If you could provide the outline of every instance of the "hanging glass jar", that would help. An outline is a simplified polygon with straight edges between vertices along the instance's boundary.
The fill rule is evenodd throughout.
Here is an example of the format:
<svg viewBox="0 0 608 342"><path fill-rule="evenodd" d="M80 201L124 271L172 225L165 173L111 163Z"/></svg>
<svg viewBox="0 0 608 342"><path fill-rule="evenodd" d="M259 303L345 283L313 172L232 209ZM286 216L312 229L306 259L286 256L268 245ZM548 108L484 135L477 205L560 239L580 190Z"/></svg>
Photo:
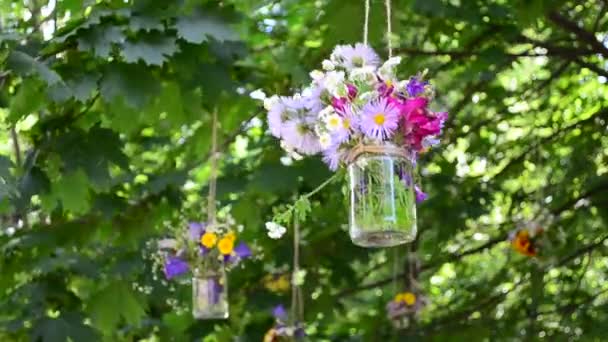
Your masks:
<svg viewBox="0 0 608 342"><path fill-rule="evenodd" d="M411 159L405 156L400 149L390 146L372 146L364 149L351 162L348 167L348 179L350 195L349 233L354 244L365 247L389 247L413 241L417 233L416 218L416 207L413 174L414 167Z"/></svg>
<svg viewBox="0 0 608 342"><path fill-rule="evenodd" d="M228 292L226 272L223 265L216 269L198 269L194 270L192 282L193 296L193 316L197 319L226 319L229 315Z"/></svg>

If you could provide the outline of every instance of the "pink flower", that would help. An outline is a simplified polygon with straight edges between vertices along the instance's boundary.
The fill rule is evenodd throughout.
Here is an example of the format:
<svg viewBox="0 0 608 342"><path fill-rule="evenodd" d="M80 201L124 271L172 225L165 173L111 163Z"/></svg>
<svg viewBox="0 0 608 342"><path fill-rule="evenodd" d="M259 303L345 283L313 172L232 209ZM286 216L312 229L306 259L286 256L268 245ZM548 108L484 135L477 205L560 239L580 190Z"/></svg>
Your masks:
<svg viewBox="0 0 608 342"><path fill-rule="evenodd" d="M339 112L344 112L345 108L346 105L348 101L347 98L341 98L333 97L332 100L332 105L335 110Z"/></svg>
<svg viewBox="0 0 608 342"><path fill-rule="evenodd" d="M348 97L351 101L357 96L358 92L357 88L353 85L351 84L347 84L348 93Z"/></svg>
<svg viewBox="0 0 608 342"><path fill-rule="evenodd" d="M407 99L402 107L402 113L407 121L411 120L410 116L413 114L424 114L424 112L428 103L428 99L421 97L417 97L419 98Z"/></svg>

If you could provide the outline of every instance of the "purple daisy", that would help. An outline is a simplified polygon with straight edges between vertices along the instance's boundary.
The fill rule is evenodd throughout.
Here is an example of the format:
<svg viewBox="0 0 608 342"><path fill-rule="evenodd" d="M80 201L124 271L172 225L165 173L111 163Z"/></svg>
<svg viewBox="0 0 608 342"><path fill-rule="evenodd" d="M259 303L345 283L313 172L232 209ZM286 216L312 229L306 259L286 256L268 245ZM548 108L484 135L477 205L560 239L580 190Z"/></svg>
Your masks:
<svg viewBox="0 0 608 342"><path fill-rule="evenodd" d="M321 151L322 148L313 128L305 122L296 120L287 122L282 133L283 139L287 145L293 148L299 153L307 155L313 155Z"/></svg>
<svg viewBox="0 0 608 342"><path fill-rule="evenodd" d="M399 110L395 107L389 104L387 100L383 98L367 103L361 110L361 117L360 128L363 134L370 138L377 140L382 140L390 138L398 127L399 115Z"/></svg>
<svg viewBox="0 0 608 342"><path fill-rule="evenodd" d="M340 148L340 144L336 143L331 146L323 151L323 160L328 166L330 170L335 171L338 169L344 153Z"/></svg>
<svg viewBox="0 0 608 342"><path fill-rule="evenodd" d="M317 113L321 111L325 106L323 100L323 96L326 90L323 86L317 85L309 90L303 100L305 106L310 112Z"/></svg>
<svg viewBox="0 0 608 342"><path fill-rule="evenodd" d="M410 97L415 97L424 92L425 86L428 85L428 82L419 80L418 77L411 77L407 85L406 84L406 89Z"/></svg>
<svg viewBox="0 0 608 342"><path fill-rule="evenodd" d="M205 231L204 229L205 227L205 223L193 222L189 222L191 223L188 223L189 232L189 236L190 240L194 241L198 241Z"/></svg>
<svg viewBox="0 0 608 342"><path fill-rule="evenodd" d="M189 272L189 266L187 262L182 259L178 257L170 256L166 261L164 267L164 272L167 279L171 279L175 277L183 274Z"/></svg>
<svg viewBox="0 0 608 342"><path fill-rule="evenodd" d="M358 43L353 46L349 45L343 45L337 46L332 53L332 58L341 63L348 69L353 69L368 66L377 67L380 63L380 59L374 50L370 46L360 43Z"/></svg>
<svg viewBox="0 0 608 342"><path fill-rule="evenodd" d="M284 98L280 98L279 100L274 103L268 112L268 124L272 135L280 139L284 124L289 120L290 116L287 107L283 101Z"/></svg>

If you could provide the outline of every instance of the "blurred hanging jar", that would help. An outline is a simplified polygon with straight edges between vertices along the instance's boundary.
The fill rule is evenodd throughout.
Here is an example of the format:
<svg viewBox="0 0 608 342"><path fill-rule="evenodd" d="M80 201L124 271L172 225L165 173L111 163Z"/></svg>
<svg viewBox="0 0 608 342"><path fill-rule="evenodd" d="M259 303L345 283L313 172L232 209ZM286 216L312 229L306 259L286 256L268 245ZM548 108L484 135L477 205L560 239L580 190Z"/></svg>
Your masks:
<svg viewBox="0 0 608 342"><path fill-rule="evenodd" d="M193 273L192 283L193 295L193 316L197 319L224 319L228 318L229 314L228 293L227 280L225 269L222 265L218 270L204 270L196 269Z"/></svg>
<svg viewBox="0 0 608 342"><path fill-rule="evenodd" d="M348 180L350 195L350 201L349 230L352 241L357 245L365 247L389 247L413 241L417 233L416 218L416 200L415 185L413 181L413 172L414 166L411 158L403 153L403 149L399 149L391 145L381 146L363 146L354 156L348 166Z"/></svg>

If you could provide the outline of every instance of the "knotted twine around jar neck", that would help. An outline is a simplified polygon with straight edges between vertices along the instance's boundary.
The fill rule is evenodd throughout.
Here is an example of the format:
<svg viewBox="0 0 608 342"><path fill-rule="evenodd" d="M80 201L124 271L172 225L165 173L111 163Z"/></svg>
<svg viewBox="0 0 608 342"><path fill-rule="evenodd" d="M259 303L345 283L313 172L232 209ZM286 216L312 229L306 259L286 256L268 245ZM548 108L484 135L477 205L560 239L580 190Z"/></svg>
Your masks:
<svg viewBox="0 0 608 342"><path fill-rule="evenodd" d="M386 21L387 25L386 36L387 43L388 57L391 58L392 56L392 42L391 40L392 32L391 15L392 17L391 4L391 0L385 0ZM364 5L365 3L365 8L363 34L363 44L368 45L369 26L370 4L370 0L365 0Z"/></svg>
<svg viewBox="0 0 608 342"><path fill-rule="evenodd" d="M368 145L360 143L351 149L347 152L345 158L344 158L346 165L350 165L361 155L367 153L379 155L385 155L401 157L409 159L410 155L408 153L406 149L402 148L392 145Z"/></svg>

